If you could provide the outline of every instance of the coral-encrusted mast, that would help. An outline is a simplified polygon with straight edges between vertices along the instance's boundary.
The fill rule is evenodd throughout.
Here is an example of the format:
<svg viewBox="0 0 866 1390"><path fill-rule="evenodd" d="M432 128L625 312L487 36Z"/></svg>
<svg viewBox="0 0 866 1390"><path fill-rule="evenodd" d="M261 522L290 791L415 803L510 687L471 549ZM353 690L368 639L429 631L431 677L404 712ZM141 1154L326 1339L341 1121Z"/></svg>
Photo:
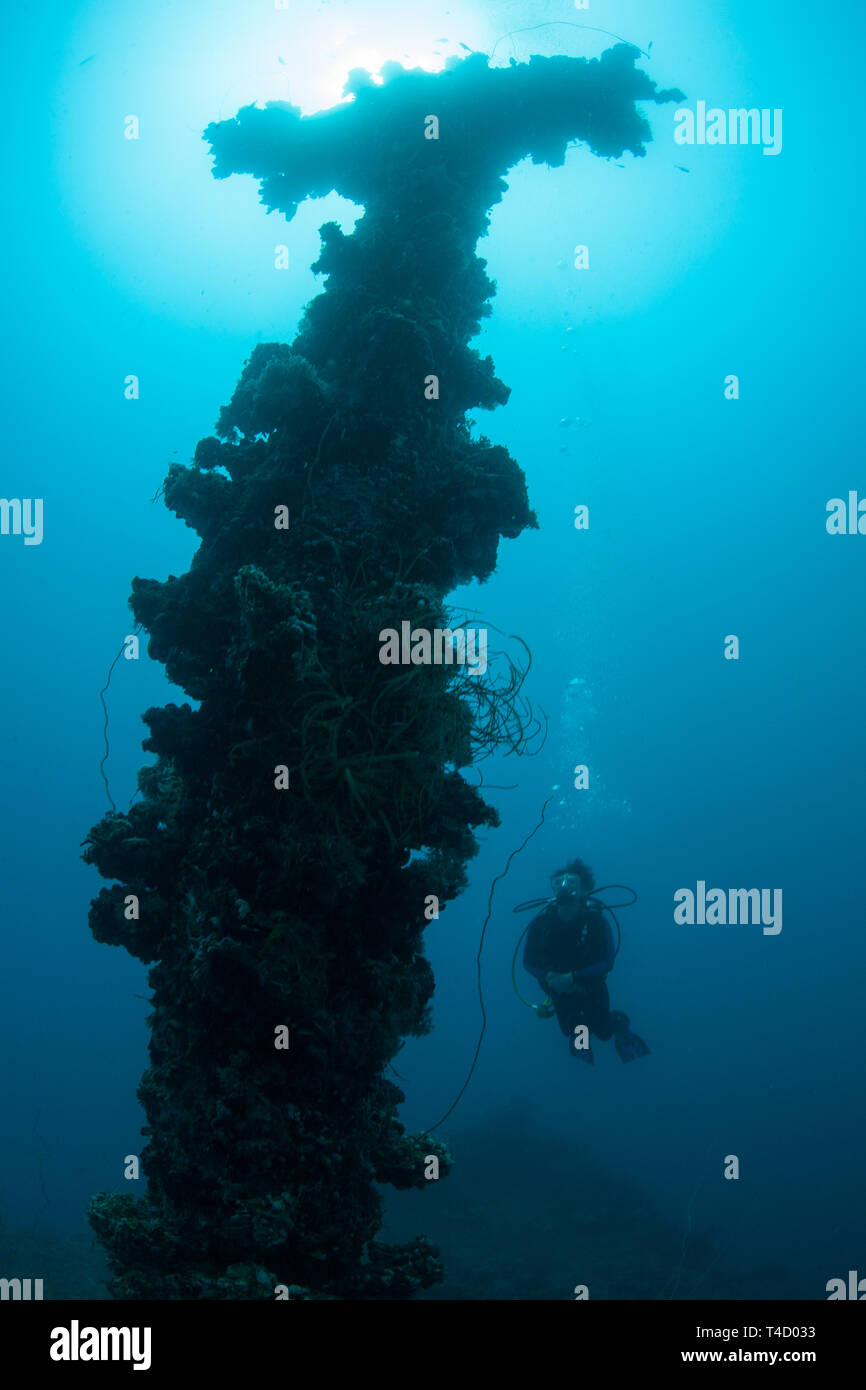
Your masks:
<svg viewBox="0 0 866 1390"><path fill-rule="evenodd" d="M273 1298L276 1285L293 1286L294 1296L401 1298L441 1277L436 1251L422 1238L398 1248L376 1243L381 1208L375 1182L424 1187L424 1155L450 1156L427 1135L406 1135L395 1113L403 1094L383 1073L405 1036L428 1031L433 979L422 949L425 897L453 900L463 886L477 826L498 820L459 772L500 739L519 749L523 731L517 706L473 729L478 706L450 666L387 667L377 659L382 628L447 628L445 597L455 584L492 574L499 541L535 524L521 471L505 449L471 437L464 413L508 399L490 361L469 348L494 289L474 249L504 188L502 174L522 157L560 165L569 141L584 140L597 155L642 154L650 130L633 103L671 99L634 66L636 50L618 45L596 62L555 57L495 71L477 54L437 76L387 65L381 86L353 73L354 101L309 119L281 102L208 128L217 176L252 171L267 205L292 217L300 200L336 189L366 207L352 235L325 225L317 269L328 276L327 290L311 302L294 343L257 346L212 437L200 441L192 467L171 466L165 502L202 537L188 574L165 581L135 579L131 606L150 634L149 651L198 704L147 710L154 764L140 773L141 802L93 828L85 857L109 880L90 909L93 934L152 964L151 1063L138 1092L147 1114L144 1197L101 1194L90 1205L90 1220L108 1250L117 1298ZM274 1046L279 1026L289 1028L289 1049ZM431 374L439 378L438 400L424 391Z"/></svg>

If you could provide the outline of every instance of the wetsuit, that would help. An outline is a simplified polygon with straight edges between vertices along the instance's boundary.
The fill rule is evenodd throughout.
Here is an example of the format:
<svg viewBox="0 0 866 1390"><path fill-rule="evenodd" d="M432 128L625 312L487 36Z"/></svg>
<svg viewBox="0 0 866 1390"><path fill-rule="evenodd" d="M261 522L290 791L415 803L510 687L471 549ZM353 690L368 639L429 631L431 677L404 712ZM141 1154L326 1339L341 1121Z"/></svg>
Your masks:
<svg viewBox="0 0 866 1390"><path fill-rule="evenodd" d="M622 1015L612 1015L605 977L613 968L616 948L613 934L600 909L592 906L585 907L576 922L566 922L552 904L536 916L529 927L523 958L524 968L537 979L553 1003L562 1033L572 1038L577 1025L586 1024L592 1034L602 1041L610 1040ZM549 972L562 973L571 972L583 990L583 994L561 994L549 989L544 979Z"/></svg>

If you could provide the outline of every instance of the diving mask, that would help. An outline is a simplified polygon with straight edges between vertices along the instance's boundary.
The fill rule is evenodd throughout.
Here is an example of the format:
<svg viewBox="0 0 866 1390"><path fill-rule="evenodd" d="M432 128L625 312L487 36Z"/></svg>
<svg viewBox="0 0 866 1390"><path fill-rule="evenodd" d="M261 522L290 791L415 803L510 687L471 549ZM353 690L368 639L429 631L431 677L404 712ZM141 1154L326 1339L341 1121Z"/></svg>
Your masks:
<svg viewBox="0 0 866 1390"><path fill-rule="evenodd" d="M552 892L558 902L568 902L581 894L582 885L581 881L577 875L566 873L552 875L550 881Z"/></svg>

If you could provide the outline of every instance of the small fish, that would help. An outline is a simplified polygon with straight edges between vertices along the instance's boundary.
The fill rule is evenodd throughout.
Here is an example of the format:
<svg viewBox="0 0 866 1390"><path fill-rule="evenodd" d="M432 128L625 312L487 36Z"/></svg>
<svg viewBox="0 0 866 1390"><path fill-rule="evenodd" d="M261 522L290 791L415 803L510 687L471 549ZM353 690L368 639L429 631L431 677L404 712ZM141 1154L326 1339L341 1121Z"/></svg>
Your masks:
<svg viewBox="0 0 866 1390"><path fill-rule="evenodd" d="M674 166L676 170L686 173L690 173L690 170L684 166Z"/></svg>
<svg viewBox="0 0 866 1390"><path fill-rule="evenodd" d="M278 56L278 62L282 65L287 65L285 61L282 57Z"/></svg>
<svg viewBox="0 0 866 1390"><path fill-rule="evenodd" d="M93 54L87 57L78 64L78 66L83 66L90 62L94 60L97 55Z"/></svg>
<svg viewBox="0 0 866 1390"><path fill-rule="evenodd" d="M464 43L460 42L459 46L469 53L474 52L471 48Z"/></svg>

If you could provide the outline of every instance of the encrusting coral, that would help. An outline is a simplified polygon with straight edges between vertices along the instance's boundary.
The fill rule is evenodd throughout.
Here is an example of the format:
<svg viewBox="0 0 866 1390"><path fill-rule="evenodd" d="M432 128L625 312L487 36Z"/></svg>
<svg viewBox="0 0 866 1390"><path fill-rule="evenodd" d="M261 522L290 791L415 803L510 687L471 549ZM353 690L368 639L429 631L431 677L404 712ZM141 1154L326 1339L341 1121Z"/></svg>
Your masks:
<svg viewBox="0 0 866 1390"><path fill-rule="evenodd" d="M378 659L382 628L449 628L445 597L456 584L491 576L500 540L535 525L522 472L505 448L471 436L465 412L504 404L509 394L489 360L469 347L495 289L474 249L505 186L502 175L523 157L556 166L576 139L604 157L643 153L650 129L634 102L671 100L635 67L636 50L620 44L595 61L554 57L496 70L478 53L434 75L386 64L380 84L361 71L350 75L351 101L311 118L280 102L207 128L218 177L246 171L260 179L262 201L291 218L301 200L335 190L365 206L351 235L327 223L316 268L328 285L309 305L293 344L258 344L212 436L199 442L192 465L170 467L164 500L202 539L187 574L133 582L131 609L149 634L149 652L194 702L146 711L153 765L140 773L141 798L125 815L109 814L90 832L84 857L109 881L91 906L92 933L151 965L150 1065L138 1091L147 1116L144 1197L103 1193L90 1202L89 1219L108 1251L115 1298L270 1299L281 1285L295 1297L404 1298L442 1276L436 1252L423 1237L391 1248L375 1241L382 1210L375 1183L424 1187L428 1155L447 1173L450 1153L427 1135L406 1135L396 1116L403 1094L383 1073L405 1037L429 1031L433 977L422 946L426 899L447 903L461 891L477 828L498 818L460 771L493 747L519 752L535 730L515 665L484 675L442 664L386 666ZM288 1028L289 1047L274 1046L279 1027Z"/></svg>

